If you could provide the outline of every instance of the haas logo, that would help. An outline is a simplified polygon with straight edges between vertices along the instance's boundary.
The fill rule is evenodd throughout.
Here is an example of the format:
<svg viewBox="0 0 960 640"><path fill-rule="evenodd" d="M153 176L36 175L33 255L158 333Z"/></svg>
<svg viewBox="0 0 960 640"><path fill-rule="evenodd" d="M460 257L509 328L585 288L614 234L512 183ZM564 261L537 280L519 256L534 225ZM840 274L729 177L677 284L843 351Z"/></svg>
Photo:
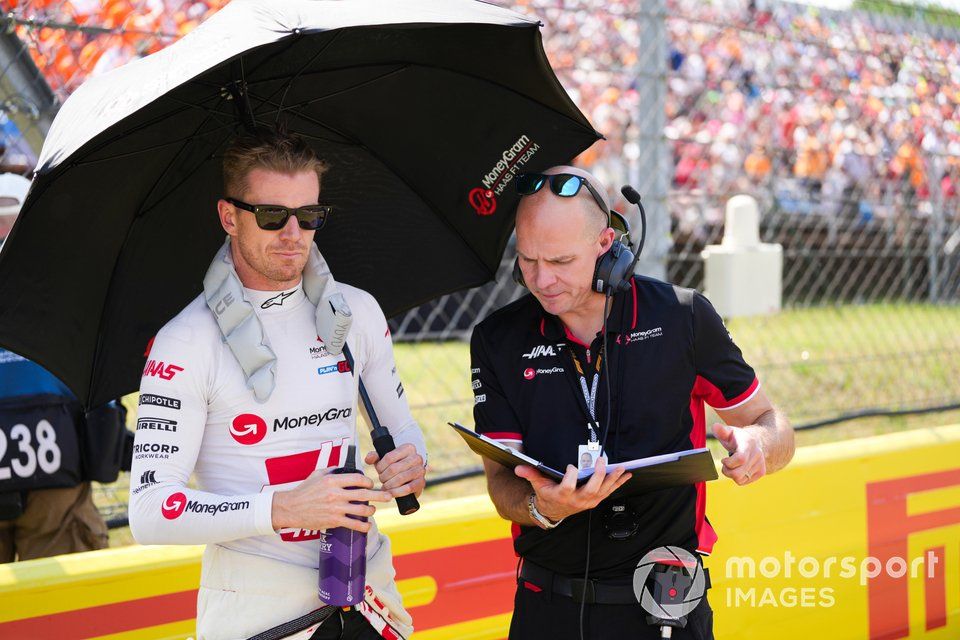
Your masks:
<svg viewBox="0 0 960 640"><path fill-rule="evenodd" d="M148 360L143 371L143 377L149 376L158 377L164 380L171 380L179 372L184 370L183 367L173 364L166 364L162 361Z"/></svg>
<svg viewBox="0 0 960 640"><path fill-rule="evenodd" d="M171 520L178 518L185 510L187 503L187 499L184 493L179 492L171 494L161 506L162 514L166 519Z"/></svg>
<svg viewBox="0 0 960 640"><path fill-rule="evenodd" d="M253 445L262 441L266 434L267 430L266 422L260 417L254 414L240 414L234 418L230 427L230 434L236 442L242 445Z"/></svg>
<svg viewBox="0 0 960 640"><path fill-rule="evenodd" d="M468 195L468 200L470 204L479 216L488 216L493 214L496 210L497 206L497 202L493 192L488 189L483 189L478 187L471 190Z"/></svg>
<svg viewBox="0 0 960 640"><path fill-rule="evenodd" d="M522 355L522 358L527 359L532 359L545 356L557 356L552 345L537 345L528 353Z"/></svg>

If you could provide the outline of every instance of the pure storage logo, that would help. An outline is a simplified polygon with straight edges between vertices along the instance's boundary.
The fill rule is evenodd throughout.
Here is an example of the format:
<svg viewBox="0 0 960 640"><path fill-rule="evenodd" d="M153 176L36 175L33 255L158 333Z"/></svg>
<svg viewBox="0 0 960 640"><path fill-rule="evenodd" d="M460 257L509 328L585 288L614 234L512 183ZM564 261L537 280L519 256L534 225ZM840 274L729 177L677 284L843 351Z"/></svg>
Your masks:
<svg viewBox="0 0 960 640"><path fill-rule="evenodd" d="M236 442L242 445L253 445L261 442L266 435L267 431L267 425L264 419L254 414L245 413L239 415L234 418L229 428L230 434Z"/></svg>
<svg viewBox="0 0 960 640"><path fill-rule="evenodd" d="M910 536L936 529L945 531L943 544L931 545L922 551L927 570L922 573L924 600L924 625L928 632L947 626L948 597L945 576L949 567L944 566L947 545L955 552L960 543L956 536L946 537L950 526L960 524L960 504L950 500L953 491L960 489L960 469L945 471L870 483L866 485L868 553L885 566L894 559L907 557ZM884 571L868 582L869 636L871 640L892 640L910 635L909 612L909 590L911 583L909 574L899 571L894 572ZM949 594L950 603L956 600L957 592ZM919 579L912 582L915 588L920 588ZM927 506L920 510L918 500ZM951 583L951 591L958 587Z"/></svg>
<svg viewBox="0 0 960 640"><path fill-rule="evenodd" d="M246 509L250 506L249 501L239 501L233 502L225 501L218 503L202 503L195 500L188 500L184 493L177 492L170 495L161 506L162 515L169 520L177 519L185 512L210 515L214 516L221 513Z"/></svg>

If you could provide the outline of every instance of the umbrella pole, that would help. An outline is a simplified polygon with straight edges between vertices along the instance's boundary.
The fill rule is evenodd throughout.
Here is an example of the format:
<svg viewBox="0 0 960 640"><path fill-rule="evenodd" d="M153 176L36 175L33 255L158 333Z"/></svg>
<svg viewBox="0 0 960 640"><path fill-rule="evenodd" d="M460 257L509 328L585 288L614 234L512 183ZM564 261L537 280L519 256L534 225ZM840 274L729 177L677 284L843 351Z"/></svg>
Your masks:
<svg viewBox="0 0 960 640"><path fill-rule="evenodd" d="M387 428L380 423L368 393L359 374L355 372L358 378L359 386L359 394L372 426L371 435L374 448L381 459L388 453L396 448L392 437ZM420 506L416 496L412 494L396 497L398 509L401 515L409 515L419 510ZM345 342L343 352L352 372L355 371L353 356Z"/></svg>

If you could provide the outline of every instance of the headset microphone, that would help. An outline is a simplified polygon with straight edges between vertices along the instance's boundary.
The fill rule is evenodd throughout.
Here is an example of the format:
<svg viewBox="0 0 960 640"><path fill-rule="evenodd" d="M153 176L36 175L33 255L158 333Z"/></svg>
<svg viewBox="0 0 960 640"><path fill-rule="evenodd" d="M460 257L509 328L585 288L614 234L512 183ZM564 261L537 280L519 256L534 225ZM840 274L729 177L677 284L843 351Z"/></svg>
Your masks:
<svg viewBox="0 0 960 640"><path fill-rule="evenodd" d="M645 211L642 204L640 195L631 185L625 185L621 188L621 192L628 202L638 207L641 219L641 233L640 238L633 262L629 271L631 274L634 272L636 264L642 252L645 243L646 223Z"/></svg>

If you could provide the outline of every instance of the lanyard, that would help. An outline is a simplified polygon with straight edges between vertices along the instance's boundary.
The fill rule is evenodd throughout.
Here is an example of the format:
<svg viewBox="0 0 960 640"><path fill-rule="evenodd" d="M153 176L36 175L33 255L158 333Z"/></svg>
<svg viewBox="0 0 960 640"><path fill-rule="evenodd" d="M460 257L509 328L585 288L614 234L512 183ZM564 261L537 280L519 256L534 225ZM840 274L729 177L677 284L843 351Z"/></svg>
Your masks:
<svg viewBox="0 0 960 640"><path fill-rule="evenodd" d="M596 399L600 376L599 372L603 356L602 348L596 359L591 382L589 386L583 369L572 347L569 347L570 354L579 377L580 387L590 419L587 425L590 442L595 443L599 441L597 434L599 429L599 425L596 420Z"/></svg>

